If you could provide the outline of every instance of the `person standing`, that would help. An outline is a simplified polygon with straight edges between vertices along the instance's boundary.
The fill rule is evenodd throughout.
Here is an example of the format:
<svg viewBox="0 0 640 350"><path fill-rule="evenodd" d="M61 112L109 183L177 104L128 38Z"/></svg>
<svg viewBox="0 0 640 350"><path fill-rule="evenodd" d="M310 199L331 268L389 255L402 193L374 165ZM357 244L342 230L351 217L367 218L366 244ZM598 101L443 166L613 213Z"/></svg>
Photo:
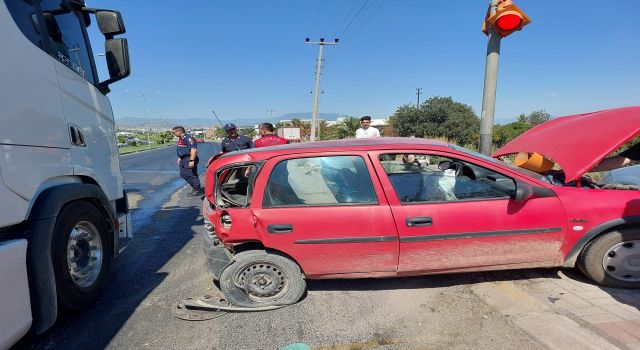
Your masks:
<svg viewBox="0 0 640 350"><path fill-rule="evenodd" d="M223 139L221 143L221 152L224 153L241 150L254 148L253 141L248 137L243 135L239 135L236 127L234 123L230 123L223 126L223 128L227 134Z"/></svg>
<svg viewBox="0 0 640 350"><path fill-rule="evenodd" d="M259 128L259 132L261 136L258 140L255 141L255 148L277 145L286 144L290 142L286 139L281 137L275 134L275 130L274 126L270 123L262 123Z"/></svg>
<svg viewBox="0 0 640 350"><path fill-rule="evenodd" d="M380 135L379 130L375 128L370 126L371 122L371 117L369 116L362 116L364 117L360 118L361 126L360 128L356 130L355 138L371 138L380 137Z"/></svg>
<svg viewBox="0 0 640 350"><path fill-rule="evenodd" d="M199 160L197 153L197 147L196 140L190 135L186 133L185 128L181 126L177 126L172 129L174 136L178 137L177 144L177 154L178 158L177 162L179 166L180 176L192 187L192 191L187 194L187 196L203 196L204 192L201 186L200 180L198 176L197 167Z"/></svg>

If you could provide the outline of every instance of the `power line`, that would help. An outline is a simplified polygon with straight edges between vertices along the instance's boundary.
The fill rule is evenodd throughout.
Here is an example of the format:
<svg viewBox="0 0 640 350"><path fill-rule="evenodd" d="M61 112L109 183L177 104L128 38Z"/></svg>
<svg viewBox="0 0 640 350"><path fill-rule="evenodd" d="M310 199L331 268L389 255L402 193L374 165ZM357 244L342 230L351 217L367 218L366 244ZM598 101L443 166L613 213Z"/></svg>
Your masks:
<svg viewBox="0 0 640 350"><path fill-rule="evenodd" d="M360 15L367 4L369 4L371 3L369 2L373 0L365 0L365 1L358 11L352 19L344 30L343 36L345 36L348 31L348 30L354 22L359 16Z"/></svg>
<svg viewBox="0 0 640 350"><path fill-rule="evenodd" d="M349 17L355 8L358 3L358 1L354 1L351 7L344 18L341 24L337 28L335 32L334 33L334 37L337 36L338 33L343 26L344 25L347 23Z"/></svg>
<svg viewBox="0 0 640 350"><path fill-rule="evenodd" d="M366 18L357 29L353 31L353 35L350 35L349 38L352 39L356 37L358 35L362 28L366 27L366 26L369 22L379 11L383 6L386 1L387 0L382 0L379 5L373 12L370 16L366 17ZM348 36L346 34L342 36L344 37Z"/></svg>
<svg viewBox="0 0 640 350"><path fill-rule="evenodd" d="M371 84L375 84L381 86L397 89L409 90L413 90L414 88L410 86L402 84L390 82L353 70L346 66L340 64L336 62L332 62L331 66L332 70L337 71L342 74L354 77L354 79L366 81L366 83Z"/></svg>

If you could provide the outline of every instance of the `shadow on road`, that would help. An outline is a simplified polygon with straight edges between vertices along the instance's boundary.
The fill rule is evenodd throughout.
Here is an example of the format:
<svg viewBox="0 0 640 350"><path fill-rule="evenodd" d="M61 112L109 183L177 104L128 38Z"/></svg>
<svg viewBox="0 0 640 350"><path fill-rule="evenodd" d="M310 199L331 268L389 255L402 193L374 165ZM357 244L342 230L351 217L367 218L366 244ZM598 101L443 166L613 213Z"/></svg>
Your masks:
<svg viewBox="0 0 640 350"><path fill-rule="evenodd" d="M125 324L133 313L138 309L145 298L164 281L168 274L158 271L178 253L197 233L191 230L191 225L200 225L200 201L194 200L195 205L191 207L171 207L156 211L150 224L136 231L136 236L118 258L110 285L97 303L88 310L74 316L65 316L50 331L26 344L18 344L18 348L39 349L101 349L106 347L118 332L126 332Z"/></svg>

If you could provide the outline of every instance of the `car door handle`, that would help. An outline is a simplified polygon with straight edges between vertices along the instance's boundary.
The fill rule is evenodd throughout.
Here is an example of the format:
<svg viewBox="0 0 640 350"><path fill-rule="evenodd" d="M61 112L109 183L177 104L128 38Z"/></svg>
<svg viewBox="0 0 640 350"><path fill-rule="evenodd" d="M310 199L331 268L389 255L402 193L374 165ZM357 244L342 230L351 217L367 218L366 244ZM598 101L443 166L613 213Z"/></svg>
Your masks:
<svg viewBox="0 0 640 350"><path fill-rule="evenodd" d="M272 224L267 226L267 229L268 233L273 233L277 234L284 233L289 233L293 232L293 226L290 224Z"/></svg>
<svg viewBox="0 0 640 350"><path fill-rule="evenodd" d="M411 218L407 218L406 221L406 225L410 227L414 227L431 226L432 224L432 218L430 217L415 217Z"/></svg>

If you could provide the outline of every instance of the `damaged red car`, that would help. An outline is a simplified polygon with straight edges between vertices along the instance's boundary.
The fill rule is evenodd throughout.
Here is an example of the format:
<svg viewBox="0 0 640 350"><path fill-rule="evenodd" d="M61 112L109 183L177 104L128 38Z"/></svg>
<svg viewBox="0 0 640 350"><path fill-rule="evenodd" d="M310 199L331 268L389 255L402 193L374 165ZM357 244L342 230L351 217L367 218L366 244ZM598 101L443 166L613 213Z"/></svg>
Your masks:
<svg viewBox="0 0 640 350"><path fill-rule="evenodd" d="M203 203L206 230L203 240L207 268L230 303L248 307L290 304L300 300L306 289L305 279L385 277L541 267L577 267L593 280L603 285L621 287L640 287L640 191L604 189L584 175L604 158L640 132L640 107L629 107L555 119L534 128L517 138L490 157L439 141L413 138L380 138L302 143L231 152L210 161L206 173L206 197ZM547 171L535 172L497 159L523 153L540 155L555 166Z"/></svg>

